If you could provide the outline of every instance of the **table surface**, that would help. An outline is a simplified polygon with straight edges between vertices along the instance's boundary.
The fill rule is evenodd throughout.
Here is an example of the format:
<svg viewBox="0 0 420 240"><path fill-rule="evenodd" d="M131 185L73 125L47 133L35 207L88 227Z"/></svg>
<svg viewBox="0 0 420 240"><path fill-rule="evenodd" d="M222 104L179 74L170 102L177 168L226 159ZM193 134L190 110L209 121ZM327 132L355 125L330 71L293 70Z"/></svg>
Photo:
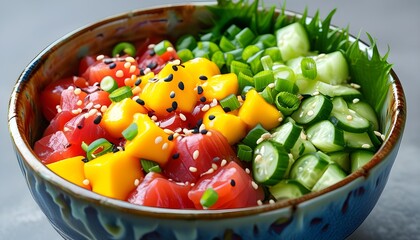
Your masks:
<svg viewBox="0 0 420 240"><path fill-rule="evenodd" d="M344 27L349 25L351 34L356 35L360 33L361 39L366 40L366 31L375 38L382 54L390 47L389 62L393 63L395 70L403 84L408 104L408 119L404 136L397 159L392 170L386 187L376 206L361 226L348 239L420 239L420 186L420 160L416 156L420 150L419 125L415 120L420 118L419 106L420 98L418 81L420 61L420 14L420 1L414 0L395 1L391 0L351 1L315 0L309 1L296 0L287 2L287 9L302 12L306 5L311 16L318 8L323 17L333 9L338 9L331 23ZM183 1L158 0L154 1L130 1L126 0L112 1L91 0L53 1L42 0L32 1L15 0L9 1L0 8L0 46L2 55L0 67L3 74L0 91L0 131L1 137L0 152L5 155L1 158L0 179L0 239L60 239L32 198L20 171L12 147L7 126L7 106L12 88L24 67L44 48L57 39L69 32L106 17L135 9L164 4L179 3ZM279 4L278 0L271 1L265 0L266 5Z"/></svg>

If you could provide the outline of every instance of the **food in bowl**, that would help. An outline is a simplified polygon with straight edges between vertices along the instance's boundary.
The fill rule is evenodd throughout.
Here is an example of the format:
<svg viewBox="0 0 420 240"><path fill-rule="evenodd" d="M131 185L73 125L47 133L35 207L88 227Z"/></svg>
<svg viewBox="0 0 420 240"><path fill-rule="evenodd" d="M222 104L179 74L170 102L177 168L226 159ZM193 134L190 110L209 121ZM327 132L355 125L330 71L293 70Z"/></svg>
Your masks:
<svg viewBox="0 0 420 240"><path fill-rule="evenodd" d="M336 30L330 35L320 31L329 27L330 15L322 24L317 17L310 22L294 19L286 19L282 13L272 22L274 8L253 14L245 24L232 17L228 21L223 17L211 28L197 36L188 34L172 40L151 37L141 42L120 42L110 51L84 56L80 61L77 74L52 82L41 93L43 115L50 122L42 137L34 144L34 151L43 163L55 173L73 183L105 196L145 206L182 209L222 209L250 207L298 197L310 192L324 189L340 181L369 161L380 146L386 135L381 133L376 111L380 103L371 101L361 90L358 82L366 80L357 73L373 71L372 66L381 67L370 81L386 82L390 65L383 59L370 58L359 50L357 41L350 44L346 30ZM369 61L370 65L362 65L363 61Z"/></svg>

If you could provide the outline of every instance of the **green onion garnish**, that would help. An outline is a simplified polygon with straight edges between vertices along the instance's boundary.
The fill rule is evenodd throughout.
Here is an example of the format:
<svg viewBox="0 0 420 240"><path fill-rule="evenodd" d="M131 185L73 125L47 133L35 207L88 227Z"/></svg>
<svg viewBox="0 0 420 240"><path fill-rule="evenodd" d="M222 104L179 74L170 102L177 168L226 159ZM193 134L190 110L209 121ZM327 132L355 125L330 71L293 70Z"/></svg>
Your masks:
<svg viewBox="0 0 420 240"><path fill-rule="evenodd" d="M264 50L264 54L265 56L269 56L271 57L273 61L279 61L283 60L281 58L281 53L279 48L277 47L269 47L271 48L267 48Z"/></svg>
<svg viewBox="0 0 420 240"><path fill-rule="evenodd" d="M239 27L234 24L233 24L226 30L226 34L229 40L230 39L234 39L235 37L241 30Z"/></svg>
<svg viewBox="0 0 420 240"><path fill-rule="evenodd" d="M200 200L200 204L205 208L208 208L212 206L217 202L218 198L218 193L212 188L207 188L205 192L203 194Z"/></svg>
<svg viewBox="0 0 420 240"><path fill-rule="evenodd" d="M124 130L123 130L122 134L125 139L130 141L134 139L137 136L138 132L138 127L136 123L132 123Z"/></svg>
<svg viewBox="0 0 420 240"><path fill-rule="evenodd" d="M194 36L190 35L186 34L188 35L185 35L178 40L176 44L176 49L179 51L185 49L193 50L197 45L197 42Z"/></svg>
<svg viewBox="0 0 420 240"><path fill-rule="evenodd" d="M183 49L182 49L178 51L177 50L177 54L181 61L184 62L185 62L194 58L194 56L191 50L187 48Z"/></svg>
<svg viewBox="0 0 420 240"><path fill-rule="evenodd" d="M297 110L300 104L300 100L297 95L287 92L282 92L278 93L275 99L275 104L278 110L280 110L285 116L290 115L293 111Z"/></svg>
<svg viewBox="0 0 420 240"><path fill-rule="evenodd" d="M161 55L165 53L169 47L173 47L172 43L167 40L164 40L160 42L154 46L154 49L153 49L156 54L160 56Z"/></svg>
<svg viewBox="0 0 420 240"><path fill-rule="evenodd" d="M239 90L241 93L245 87L250 86L250 87L254 87L254 80L252 76L247 75L242 72L239 72L238 76L238 80Z"/></svg>
<svg viewBox="0 0 420 240"><path fill-rule="evenodd" d="M254 84L256 91L260 92L261 91L265 89L269 84L274 83L274 76L272 71L270 70L263 70L255 75L253 78L254 80Z"/></svg>
<svg viewBox="0 0 420 240"><path fill-rule="evenodd" d="M255 35L250 28L247 27L243 29L235 36L235 40L238 42L239 46L243 48L247 46L254 40L256 36Z"/></svg>
<svg viewBox="0 0 420 240"><path fill-rule="evenodd" d="M251 129L242 141L245 145L249 146L253 149L257 146L257 142L261 137L263 134L268 133L269 133L261 124L257 124L253 129Z"/></svg>
<svg viewBox="0 0 420 240"><path fill-rule="evenodd" d="M100 84L100 88L105 91L109 93L111 93L118 88L118 85L115 79L110 76L106 76L101 80Z"/></svg>
<svg viewBox="0 0 420 240"><path fill-rule="evenodd" d="M301 65L302 75L307 78L312 79L312 80L316 78L317 74L317 70L316 63L314 59L309 57L306 57L301 60Z"/></svg>
<svg viewBox="0 0 420 240"><path fill-rule="evenodd" d="M263 67L264 70L272 70L273 65L273 61L271 57L269 56L271 55L266 55L261 58L261 63Z"/></svg>
<svg viewBox="0 0 420 240"><path fill-rule="evenodd" d="M223 109L230 109L230 111L232 111L238 109L240 106L240 104L238 100L236 95L234 94L230 94L229 96L225 97L225 98L220 100L220 104Z"/></svg>
<svg viewBox="0 0 420 240"><path fill-rule="evenodd" d="M107 153L112 151L113 146L109 141L104 138L99 138L91 143L88 147L87 150L87 159L90 160L103 155Z"/></svg>
<svg viewBox="0 0 420 240"><path fill-rule="evenodd" d="M118 102L126 98L132 97L133 95L131 88L132 87L127 86L123 86L115 90L111 93L110 92L109 98L114 102Z"/></svg>
<svg viewBox="0 0 420 240"><path fill-rule="evenodd" d="M246 75L251 76L253 76L250 66L246 63L241 62L236 60L233 60L230 65L231 69L231 72L236 74L237 76L241 72Z"/></svg>
<svg viewBox="0 0 420 240"><path fill-rule="evenodd" d="M126 55L126 54L133 57L136 55L136 49L134 45L128 42L121 42L114 47L112 51L112 55L113 57Z"/></svg>
<svg viewBox="0 0 420 240"><path fill-rule="evenodd" d="M81 147L86 153L88 149L88 144L87 144L83 141L82 140Z"/></svg>
<svg viewBox="0 0 420 240"><path fill-rule="evenodd" d="M153 172L155 172L160 173L162 170L158 164L156 162L144 159L141 159L140 161L143 169L146 173Z"/></svg>
<svg viewBox="0 0 420 240"><path fill-rule="evenodd" d="M266 102L270 104L274 104L274 99L278 92L279 91L277 91L273 88L267 86L260 94L264 99Z"/></svg>
<svg viewBox="0 0 420 240"><path fill-rule="evenodd" d="M299 89L298 89L297 85L293 82L287 79L282 79L280 78L275 80L275 85L274 89L279 92L287 92L295 94L297 93Z"/></svg>
<svg viewBox="0 0 420 240"><path fill-rule="evenodd" d="M247 145L243 144L238 144L237 149L237 155L239 159L243 161L248 162L252 161L253 155L253 151L251 147Z"/></svg>
<svg viewBox="0 0 420 240"><path fill-rule="evenodd" d="M222 51L218 51L214 53L211 58L211 61L215 63L218 67L220 70L226 63L225 56L223 52Z"/></svg>
<svg viewBox="0 0 420 240"><path fill-rule="evenodd" d="M246 61L254 55L261 50L260 48L255 45L250 45L246 47L245 47L242 53L242 58L245 62Z"/></svg>
<svg viewBox="0 0 420 240"><path fill-rule="evenodd" d="M222 36L221 40L220 38L219 46L222 51L225 52L231 51L236 49L236 46L228 39L224 36Z"/></svg>

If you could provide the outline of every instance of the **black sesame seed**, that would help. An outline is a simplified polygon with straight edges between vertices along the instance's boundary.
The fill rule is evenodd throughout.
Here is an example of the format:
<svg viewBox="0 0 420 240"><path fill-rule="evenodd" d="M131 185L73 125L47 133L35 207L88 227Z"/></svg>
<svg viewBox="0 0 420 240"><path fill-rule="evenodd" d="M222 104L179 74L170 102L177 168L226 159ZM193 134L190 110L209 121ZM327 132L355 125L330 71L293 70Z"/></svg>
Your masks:
<svg viewBox="0 0 420 240"><path fill-rule="evenodd" d="M140 99L137 99L136 102L141 105L144 106L142 105L146 105L145 104L144 100Z"/></svg>
<svg viewBox="0 0 420 240"><path fill-rule="evenodd" d="M197 128L193 128L192 131L193 134L199 133L199 129Z"/></svg>
<svg viewBox="0 0 420 240"><path fill-rule="evenodd" d="M152 69L152 70L158 66L157 62L153 61L154 62L150 62L147 66L148 68Z"/></svg>
<svg viewBox="0 0 420 240"><path fill-rule="evenodd" d="M114 69L116 67L116 63L114 62L110 64L109 63L109 68L112 69Z"/></svg>
<svg viewBox="0 0 420 240"><path fill-rule="evenodd" d="M230 112L232 110L228 107L224 107L223 110L226 112Z"/></svg>
<svg viewBox="0 0 420 240"><path fill-rule="evenodd" d="M174 102L173 100L172 105L173 110L176 110L178 108L178 104L175 100Z"/></svg>
<svg viewBox="0 0 420 240"><path fill-rule="evenodd" d="M174 71L178 71L178 67L175 65L173 65L172 68Z"/></svg>
<svg viewBox="0 0 420 240"><path fill-rule="evenodd" d="M203 123L203 119L199 119L197 122L197 125L196 126L200 127Z"/></svg>
<svg viewBox="0 0 420 240"><path fill-rule="evenodd" d="M235 180L233 179L231 179L230 184L233 188L236 184Z"/></svg>
<svg viewBox="0 0 420 240"><path fill-rule="evenodd" d="M204 129L199 132L204 135L207 134L208 130Z"/></svg>
<svg viewBox="0 0 420 240"><path fill-rule="evenodd" d="M203 88L200 86L197 87L197 92L198 94L202 94L203 92Z"/></svg>
<svg viewBox="0 0 420 240"><path fill-rule="evenodd" d="M171 107L169 108L168 108L165 110L169 113L173 112L175 110Z"/></svg>
<svg viewBox="0 0 420 240"><path fill-rule="evenodd" d="M164 80L165 82L169 82L173 80L173 74L169 74L168 77L167 76Z"/></svg>
<svg viewBox="0 0 420 240"><path fill-rule="evenodd" d="M115 145L113 145L112 152L115 153L119 151L119 148Z"/></svg>
<svg viewBox="0 0 420 240"><path fill-rule="evenodd" d="M215 119L215 116L214 115L210 115L208 116L209 120L211 120Z"/></svg>
<svg viewBox="0 0 420 240"><path fill-rule="evenodd" d="M173 160L174 159L178 159L180 155L179 153L176 153L172 155Z"/></svg>
<svg viewBox="0 0 420 240"><path fill-rule="evenodd" d="M170 98L175 98L175 92L171 92L170 94Z"/></svg>
<svg viewBox="0 0 420 240"><path fill-rule="evenodd" d="M168 136L168 140L171 141L174 139L174 135L172 134Z"/></svg>
<svg viewBox="0 0 420 240"><path fill-rule="evenodd" d="M202 96L201 98L200 96L200 102L204 102L203 103L207 101L206 97Z"/></svg>
<svg viewBox="0 0 420 240"><path fill-rule="evenodd" d="M200 80L206 80L209 78L205 77L207 76L201 75L199 77Z"/></svg>
<svg viewBox="0 0 420 240"><path fill-rule="evenodd" d="M77 127L78 129L82 129L83 128L83 124L81 124L77 125Z"/></svg>
<svg viewBox="0 0 420 240"><path fill-rule="evenodd" d="M135 86L139 86L142 82L142 79L140 78L138 78L135 83Z"/></svg>
<svg viewBox="0 0 420 240"><path fill-rule="evenodd" d="M152 49L150 49L148 53L149 53L149 56L155 56L156 54L156 52Z"/></svg>
<svg viewBox="0 0 420 240"><path fill-rule="evenodd" d="M140 75L143 76L145 75L144 69L140 69Z"/></svg>
<svg viewBox="0 0 420 240"><path fill-rule="evenodd" d="M220 159L220 157L215 157L211 160L214 162L218 162Z"/></svg>
<svg viewBox="0 0 420 240"><path fill-rule="evenodd" d="M86 163L88 162L88 159L86 158L84 158L80 160L83 162Z"/></svg>
<svg viewBox="0 0 420 240"><path fill-rule="evenodd" d="M98 125L101 121L102 119L102 115L98 115L94 120L94 122L93 120L94 124Z"/></svg>
<svg viewBox="0 0 420 240"><path fill-rule="evenodd" d="M108 65L109 64L113 63L114 61L111 59L106 59L105 58L104 63Z"/></svg>
<svg viewBox="0 0 420 240"><path fill-rule="evenodd" d="M178 87L180 90L184 90L184 83L182 81L178 83Z"/></svg>

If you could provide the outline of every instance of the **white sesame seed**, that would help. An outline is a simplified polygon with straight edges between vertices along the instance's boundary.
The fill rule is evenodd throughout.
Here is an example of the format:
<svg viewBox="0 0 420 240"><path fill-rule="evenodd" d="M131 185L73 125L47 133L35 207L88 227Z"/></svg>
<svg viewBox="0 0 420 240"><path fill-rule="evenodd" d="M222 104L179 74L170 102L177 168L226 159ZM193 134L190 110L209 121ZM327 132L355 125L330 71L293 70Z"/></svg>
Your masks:
<svg viewBox="0 0 420 240"><path fill-rule="evenodd" d="M163 138L162 136L157 136L159 137L156 137L154 142L156 143L154 144L160 144L158 143L162 142Z"/></svg>
<svg viewBox="0 0 420 240"><path fill-rule="evenodd" d="M152 49L157 45L153 44L149 44L148 47L148 49Z"/></svg>
<svg viewBox="0 0 420 240"><path fill-rule="evenodd" d="M141 88L139 86L135 86L132 90L133 95L137 95L141 92Z"/></svg>
<svg viewBox="0 0 420 240"><path fill-rule="evenodd" d="M103 105L102 107L101 105L100 111L103 113L109 108L105 105Z"/></svg>
<svg viewBox="0 0 420 240"><path fill-rule="evenodd" d="M93 102L89 102L85 107L87 109L88 109L92 108L93 104Z"/></svg>
<svg viewBox="0 0 420 240"><path fill-rule="evenodd" d="M143 73L144 71L144 74L147 74L151 72L151 69L149 68L145 68L147 69L144 69Z"/></svg>
<svg viewBox="0 0 420 240"><path fill-rule="evenodd" d="M351 83L350 85L354 88L356 89L360 89L362 87L360 85L355 83Z"/></svg>
<svg viewBox="0 0 420 240"><path fill-rule="evenodd" d="M166 141L162 146L162 150L164 150L168 149L169 145Z"/></svg>
<svg viewBox="0 0 420 240"><path fill-rule="evenodd" d="M181 63L182 62L178 59L176 59L171 62L170 63L174 65L180 65Z"/></svg>
<svg viewBox="0 0 420 240"><path fill-rule="evenodd" d="M245 172L248 174L250 174L250 169L249 168L245 168Z"/></svg>
<svg viewBox="0 0 420 240"><path fill-rule="evenodd" d="M150 117L151 119L151 120L155 121L159 120L158 119L156 115L154 115Z"/></svg>
<svg viewBox="0 0 420 240"><path fill-rule="evenodd" d="M352 101L354 104L359 102L361 100L358 98L354 98Z"/></svg>
<svg viewBox="0 0 420 240"><path fill-rule="evenodd" d="M308 139L307 138L306 133L305 135L304 131L301 131L300 138L304 140Z"/></svg>
<svg viewBox="0 0 420 240"><path fill-rule="evenodd" d="M62 111L62 109L61 108L57 108L57 113L61 113Z"/></svg>
<svg viewBox="0 0 420 240"><path fill-rule="evenodd" d="M382 135L379 131L374 131L374 134L379 137Z"/></svg>
<svg viewBox="0 0 420 240"><path fill-rule="evenodd" d="M208 136L212 136L212 132L210 131L209 131L205 134Z"/></svg>
<svg viewBox="0 0 420 240"><path fill-rule="evenodd" d="M216 98L214 98L210 104L210 107L214 107L218 105L218 102Z"/></svg>
<svg viewBox="0 0 420 240"><path fill-rule="evenodd" d="M312 96L316 96L320 94L320 92L318 91L316 91L312 93Z"/></svg>
<svg viewBox="0 0 420 240"><path fill-rule="evenodd" d="M199 132L203 131L204 129L205 131L205 125L203 124L201 124L199 128Z"/></svg>
<svg viewBox="0 0 420 240"><path fill-rule="evenodd" d="M281 116L279 119L278 117L278 122L282 122L283 120L283 118Z"/></svg>
<svg viewBox="0 0 420 240"><path fill-rule="evenodd" d="M265 140L270 138L271 136L271 134L267 132L267 133L262 134L261 137L262 138Z"/></svg>
<svg viewBox="0 0 420 240"><path fill-rule="evenodd" d="M275 85L274 83L271 83L267 85L268 87L272 89L273 87L274 89Z"/></svg>
<svg viewBox="0 0 420 240"><path fill-rule="evenodd" d="M134 73L136 71L137 67L135 65L131 65L129 71L129 73Z"/></svg>
<svg viewBox="0 0 420 240"><path fill-rule="evenodd" d="M181 113L180 112L179 116L182 121L186 121L187 119L185 115Z"/></svg>
<svg viewBox="0 0 420 240"><path fill-rule="evenodd" d="M98 55L96 58L97 61L100 61L104 59L106 57L103 55Z"/></svg>
<svg viewBox="0 0 420 240"><path fill-rule="evenodd" d="M314 111L313 110L309 110L307 113L308 116L312 116L314 113Z"/></svg>
<svg viewBox="0 0 420 240"><path fill-rule="evenodd" d="M352 115L348 115L347 114L346 119L350 121L354 119L353 118Z"/></svg>
<svg viewBox="0 0 420 240"><path fill-rule="evenodd" d="M176 129L175 132L178 133L182 132L182 127L181 129L180 127Z"/></svg>
<svg viewBox="0 0 420 240"><path fill-rule="evenodd" d="M269 204L274 204L276 202L272 199L270 199L269 202Z"/></svg>
<svg viewBox="0 0 420 240"><path fill-rule="evenodd" d="M213 168L209 168L208 170L200 175L200 177L205 175L213 173L215 170Z"/></svg>
<svg viewBox="0 0 420 240"><path fill-rule="evenodd" d="M212 168L215 170L219 169L218 168L217 164L213 163L212 164Z"/></svg>
<svg viewBox="0 0 420 240"><path fill-rule="evenodd" d="M78 100L76 104L77 106L81 106L83 103L83 101L82 100Z"/></svg>
<svg viewBox="0 0 420 240"><path fill-rule="evenodd" d="M91 109L89 112L89 116L92 116L98 113L98 110L96 109Z"/></svg>
<svg viewBox="0 0 420 240"><path fill-rule="evenodd" d="M201 109L201 111L205 112L209 110L210 109L210 105L209 104L205 104Z"/></svg>
<svg viewBox="0 0 420 240"><path fill-rule="evenodd" d="M195 186L195 183L191 183L190 185L191 187Z"/></svg>
<svg viewBox="0 0 420 240"><path fill-rule="evenodd" d="M125 62L124 64L124 68L128 69L129 68L133 65L129 62Z"/></svg>
<svg viewBox="0 0 420 240"><path fill-rule="evenodd" d="M74 109L73 111L72 109L72 114L79 114L79 113L78 109Z"/></svg>
<svg viewBox="0 0 420 240"><path fill-rule="evenodd" d="M263 205L263 202L260 200L258 200L257 203L259 206Z"/></svg>
<svg viewBox="0 0 420 240"><path fill-rule="evenodd" d="M227 164L227 160L225 159L222 160L220 166L221 164L221 167L225 166Z"/></svg>
<svg viewBox="0 0 420 240"><path fill-rule="evenodd" d="M257 139L256 143L257 145L264 141L265 140L261 137Z"/></svg>
<svg viewBox="0 0 420 240"><path fill-rule="evenodd" d="M363 144L361 147L365 149L367 149L371 147L370 144Z"/></svg>
<svg viewBox="0 0 420 240"><path fill-rule="evenodd" d="M195 150L193 153L193 159L196 160L198 159L199 155L199 150Z"/></svg>
<svg viewBox="0 0 420 240"><path fill-rule="evenodd" d="M124 76L124 72L121 70L117 70L115 74L116 77L123 77Z"/></svg>
<svg viewBox="0 0 420 240"><path fill-rule="evenodd" d="M262 159L262 155L258 154L257 154L255 158L255 162L260 162Z"/></svg>
<svg viewBox="0 0 420 240"><path fill-rule="evenodd" d="M140 184L140 180L139 179L135 179L134 182L134 186L138 186Z"/></svg>
<svg viewBox="0 0 420 240"><path fill-rule="evenodd" d="M64 132L67 132L71 130L67 127L65 127L63 128Z"/></svg>
<svg viewBox="0 0 420 240"><path fill-rule="evenodd" d="M100 109L102 105L100 104L95 104L93 107L96 109Z"/></svg>
<svg viewBox="0 0 420 240"><path fill-rule="evenodd" d="M91 183L90 182L88 179L84 179L82 183L83 183L83 185L87 186Z"/></svg>
<svg viewBox="0 0 420 240"><path fill-rule="evenodd" d="M383 142L384 140L385 142L385 135L384 134L380 134L382 135L380 136Z"/></svg>
<svg viewBox="0 0 420 240"><path fill-rule="evenodd" d="M258 189L258 184L256 182L252 181L251 182L252 187L256 190Z"/></svg>
<svg viewBox="0 0 420 240"><path fill-rule="evenodd" d="M189 171L192 172L197 172L197 168L193 167L189 167Z"/></svg>
<svg viewBox="0 0 420 240"><path fill-rule="evenodd" d="M165 133L171 135L175 133L170 129L163 129L163 130Z"/></svg>
<svg viewBox="0 0 420 240"><path fill-rule="evenodd" d="M77 89L74 89L74 94L78 95L83 91L79 88L75 88Z"/></svg>
<svg viewBox="0 0 420 240"><path fill-rule="evenodd" d="M136 62L136 61L133 57L129 56L125 58L126 63L127 62L131 62L132 63Z"/></svg>

